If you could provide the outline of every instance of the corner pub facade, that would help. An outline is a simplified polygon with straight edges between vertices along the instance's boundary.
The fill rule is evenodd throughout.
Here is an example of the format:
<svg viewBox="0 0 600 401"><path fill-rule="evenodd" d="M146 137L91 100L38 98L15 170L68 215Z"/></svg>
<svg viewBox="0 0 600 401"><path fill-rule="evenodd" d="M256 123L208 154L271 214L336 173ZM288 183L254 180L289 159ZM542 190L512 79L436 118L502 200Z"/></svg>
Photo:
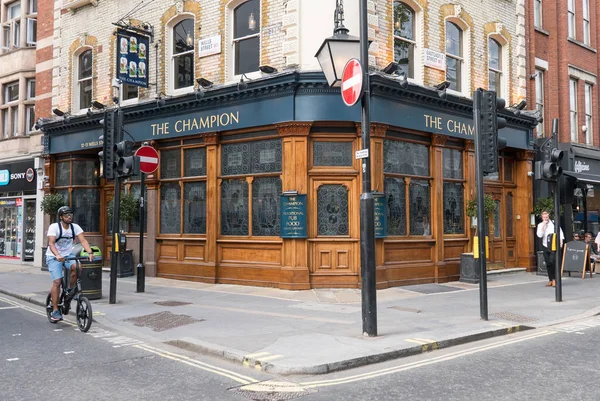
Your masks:
<svg viewBox="0 0 600 401"><path fill-rule="evenodd" d="M329 88L321 71L269 62L281 71L270 74L251 75L243 86L237 85L240 76L199 93L200 89L156 100L151 96L121 107L124 113L124 129L138 145L146 141L160 152L159 170L146 177L147 218L143 259L148 275L175 279L272 287L295 290L324 287L360 287L359 201L361 192L360 160L355 159L355 151L361 149L359 105L347 107L341 102L339 88ZM475 194L472 99L452 90L443 99L436 89L412 79L404 90L393 76L374 71L371 76L371 150L372 186L376 196L376 259L378 288L420 283L443 282L459 279L461 253L472 251L473 228L465 212L466 204ZM110 224L106 211L115 185L98 177L102 113L80 114L44 123L47 164L52 190L64 194L75 209L75 221L82 225L90 242L101 246L107 258L111 247ZM490 221L490 268L534 267L533 230L529 225L532 200L533 129L535 120L503 111L509 125L501 131L509 145L502 151L498 176L486 181L486 192L493 197L497 209ZM139 220L120 225L128 234L128 248L132 248L137 262ZM328 29L310 45L312 55L332 28L329 15L320 17ZM126 181L124 189L140 196L139 176ZM443 79L444 73L420 65L422 75ZM464 9L447 11L467 19ZM192 2L183 2L181 12L190 11ZM391 57L376 62L386 66ZM264 8L266 3L253 0Z"/></svg>

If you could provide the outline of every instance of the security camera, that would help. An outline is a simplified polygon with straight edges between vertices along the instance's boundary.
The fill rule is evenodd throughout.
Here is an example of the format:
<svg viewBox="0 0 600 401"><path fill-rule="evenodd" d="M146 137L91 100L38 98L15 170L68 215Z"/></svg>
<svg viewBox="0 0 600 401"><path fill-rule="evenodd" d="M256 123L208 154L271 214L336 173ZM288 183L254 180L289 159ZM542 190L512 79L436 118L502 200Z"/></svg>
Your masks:
<svg viewBox="0 0 600 401"><path fill-rule="evenodd" d="M48 182L49 180L49 176L43 176L43 181Z"/></svg>

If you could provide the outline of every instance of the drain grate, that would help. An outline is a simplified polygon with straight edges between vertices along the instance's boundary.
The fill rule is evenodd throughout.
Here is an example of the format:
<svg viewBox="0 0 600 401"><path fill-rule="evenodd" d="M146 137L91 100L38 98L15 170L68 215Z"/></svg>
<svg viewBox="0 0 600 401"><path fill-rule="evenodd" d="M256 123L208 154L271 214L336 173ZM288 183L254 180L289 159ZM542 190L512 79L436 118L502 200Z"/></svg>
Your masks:
<svg viewBox="0 0 600 401"><path fill-rule="evenodd" d="M500 313L495 313L490 315L490 317L504 320L511 321L518 323L526 323L535 321L538 319L530 317L510 312L498 312Z"/></svg>
<svg viewBox="0 0 600 401"><path fill-rule="evenodd" d="M195 319L186 315L178 315L167 311L125 319L122 321L131 323L138 327L144 327L149 328L156 332L161 332L186 325L204 321L204 319Z"/></svg>
<svg viewBox="0 0 600 401"><path fill-rule="evenodd" d="M160 306L174 307L179 306L188 305L192 304L190 302L172 301L159 301L153 303Z"/></svg>
<svg viewBox="0 0 600 401"><path fill-rule="evenodd" d="M242 386L229 389L232 392L248 399L255 401L282 401L294 399L309 394L309 391L294 383L278 381L266 381Z"/></svg>

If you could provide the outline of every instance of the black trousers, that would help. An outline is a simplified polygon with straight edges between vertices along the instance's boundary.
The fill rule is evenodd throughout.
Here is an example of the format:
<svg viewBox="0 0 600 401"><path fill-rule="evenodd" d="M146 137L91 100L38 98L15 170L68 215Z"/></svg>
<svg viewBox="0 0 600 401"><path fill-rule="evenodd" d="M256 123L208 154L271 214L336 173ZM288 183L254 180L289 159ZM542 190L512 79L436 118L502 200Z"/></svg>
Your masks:
<svg viewBox="0 0 600 401"><path fill-rule="evenodd" d="M555 271L555 266L556 252L550 251L546 246L544 249L544 259L545 261L548 274L549 281L554 281L556 276Z"/></svg>

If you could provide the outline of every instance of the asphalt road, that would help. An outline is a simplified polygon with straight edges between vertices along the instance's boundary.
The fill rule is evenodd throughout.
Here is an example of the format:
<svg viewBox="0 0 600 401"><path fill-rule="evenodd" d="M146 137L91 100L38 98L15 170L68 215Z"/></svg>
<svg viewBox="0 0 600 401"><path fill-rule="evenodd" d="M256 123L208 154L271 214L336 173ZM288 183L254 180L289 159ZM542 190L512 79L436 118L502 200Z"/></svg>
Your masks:
<svg viewBox="0 0 600 401"><path fill-rule="evenodd" d="M80 333L70 315L65 323L49 324L42 308L0 295L0 399L4 401L21 400L41 400L59 397L76 400L218 400L348 400L475 400L479 401L520 400L568 400L579 401L600 399L600 385L596 379L600 364L600 353L596 344L600 338L600 316L549 328L523 332L348 371L313 377L274 377L252 369L209 358L105 328L95 323L88 334Z"/></svg>

